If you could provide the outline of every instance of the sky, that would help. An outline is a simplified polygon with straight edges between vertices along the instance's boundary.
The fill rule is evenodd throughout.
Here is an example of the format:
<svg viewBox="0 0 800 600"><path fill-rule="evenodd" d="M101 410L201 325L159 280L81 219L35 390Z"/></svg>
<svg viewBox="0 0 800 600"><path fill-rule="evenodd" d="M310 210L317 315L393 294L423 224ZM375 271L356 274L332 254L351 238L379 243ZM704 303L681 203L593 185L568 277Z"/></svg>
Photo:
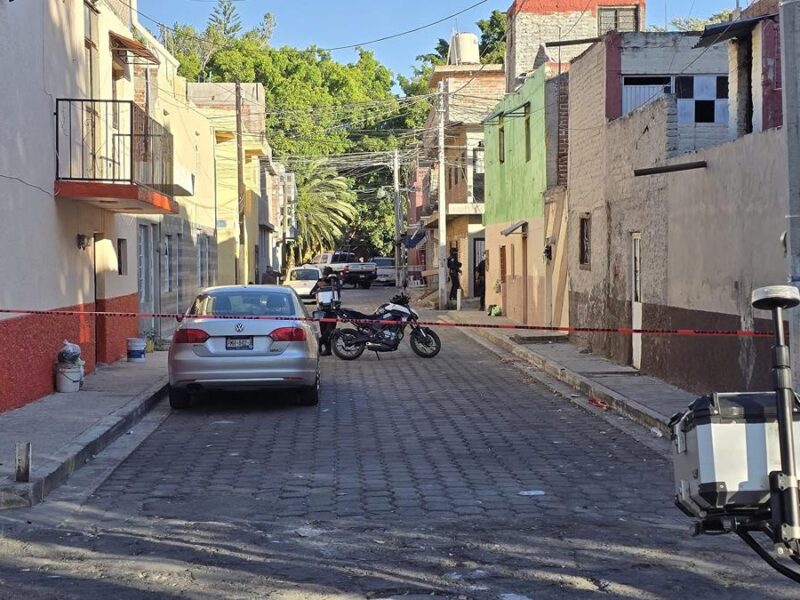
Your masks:
<svg viewBox="0 0 800 600"><path fill-rule="evenodd" d="M323 49L360 43L425 25L476 4L479 0L235 0L245 29L256 26L267 11L275 16L277 25L272 42L276 47L286 45L303 48L313 44ZM365 46L375 52L377 58L395 73L409 74L416 56L431 52L439 38L449 38L453 31L478 32L475 21L487 17L494 9L507 10L512 0L489 0L457 17L427 29L392 40ZM187 23L203 28L216 0L137 0L141 22L152 30L159 28L151 19L170 25L176 22ZM666 8L667 19L687 16L704 17L735 5L735 0L649 0L647 10L648 25L664 25ZM345 62L353 61L357 58L355 49L333 52L336 59Z"/></svg>

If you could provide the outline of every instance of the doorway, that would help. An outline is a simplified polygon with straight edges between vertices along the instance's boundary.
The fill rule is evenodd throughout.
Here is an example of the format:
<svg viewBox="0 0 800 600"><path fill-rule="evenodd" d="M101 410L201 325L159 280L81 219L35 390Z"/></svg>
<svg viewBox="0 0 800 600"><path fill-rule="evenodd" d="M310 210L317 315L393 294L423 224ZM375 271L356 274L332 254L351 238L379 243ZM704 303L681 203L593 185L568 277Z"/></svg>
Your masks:
<svg viewBox="0 0 800 600"><path fill-rule="evenodd" d="M478 266L483 259L485 248L485 238L473 238L473 256L472 265L473 265L471 277L472 283L473 296L478 298L480 290L475 277L475 271L477 270Z"/></svg>
<svg viewBox="0 0 800 600"><path fill-rule="evenodd" d="M641 331L643 322L643 309L641 271L641 233L636 232L631 234L632 250L631 296L632 316L632 329ZM637 369L641 369L642 353L642 333L632 333L632 366Z"/></svg>
<svg viewBox="0 0 800 600"><path fill-rule="evenodd" d="M137 264L139 307L142 313L155 313L154 266L154 240L153 229L150 225L140 224L138 228L137 245ZM140 330L146 332L154 329L154 319L150 317L141 317L140 322Z"/></svg>
<svg viewBox="0 0 800 600"><path fill-rule="evenodd" d="M100 295L98 288L100 279L98 254L99 248L99 243L104 236L100 233L94 232L92 240L93 283L93 311L106 311L106 306L99 307ZM94 361L96 365L100 360L99 354L101 338L100 325L100 319L96 314L93 319L94 321Z"/></svg>
<svg viewBox="0 0 800 600"><path fill-rule="evenodd" d="M499 262L500 272L501 300L502 305L501 307L504 312L504 315L507 308L507 269L506 246L504 245L500 247L500 264Z"/></svg>

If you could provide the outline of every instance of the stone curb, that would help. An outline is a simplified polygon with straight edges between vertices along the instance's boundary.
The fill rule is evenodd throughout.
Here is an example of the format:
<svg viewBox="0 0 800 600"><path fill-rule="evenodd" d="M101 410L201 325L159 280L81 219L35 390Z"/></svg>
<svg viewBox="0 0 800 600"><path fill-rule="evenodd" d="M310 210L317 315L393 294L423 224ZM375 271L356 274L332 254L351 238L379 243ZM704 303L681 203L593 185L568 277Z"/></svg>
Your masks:
<svg viewBox="0 0 800 600"><path fill-rule="evenodd" d="M490 329L475 329L474 333L520 358L579 391L588 397L603 401L619 413L636 422L649 428L655 428L667 437L670 433L669 426L669 418L630 398L612 390L583 375L573 372L556 361L527 347L523 347L507 338L496 334ZM443 315L445 319L457 325L459 321L447 315Z"/></svg>
<svg viewBox="0 0 800 600"><path fill-rule="evenodd" d="M120 408L107 416L58 451L54 457L38 466L34 464L31 483L0 483L0 510L15 508L30 507L42 501L46 496L63 483L79 468L129 430L162 399L166 391L168 378L164 375L154 384Z"/></svg>

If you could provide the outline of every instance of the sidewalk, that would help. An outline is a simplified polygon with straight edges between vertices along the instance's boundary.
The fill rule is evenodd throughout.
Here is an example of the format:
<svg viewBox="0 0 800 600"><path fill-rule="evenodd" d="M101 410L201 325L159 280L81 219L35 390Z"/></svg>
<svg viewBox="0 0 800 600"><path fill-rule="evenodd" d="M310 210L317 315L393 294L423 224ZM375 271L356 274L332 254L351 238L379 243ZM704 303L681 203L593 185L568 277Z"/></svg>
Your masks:
<svg viewBox="0 0 800 600"><path fill-rule="evenodd" d="M84 387L78 393L64 394L53 394L15 410L0 414L0 509L32 505L38 503L82 465L121 435L125 433L162 398L167 382L167 352L156 352L147 355L147 363L130 363L123 361L99 369L87 377ZM17 442L31 442L32 450L31 482L27 483L15 483L15 446Z"/></svg>
<svg viewBox="0 0 800 600"><path fill-rule="evenodd" d="M648 427L657 429L666 435L669 431L668 424L672 415L685 409L697 396L656 378L641 374L631 367L617 364L605 358L588 353L569 343L566 334L557 335L520 330L475 329L461 330L469 334L475 334L513 354L594 399L603 401L616 411ZM443 314L445 320L455 323L502 324L513 324L512 320L505 317L491 317L480 311L450 311Z"/></svg>

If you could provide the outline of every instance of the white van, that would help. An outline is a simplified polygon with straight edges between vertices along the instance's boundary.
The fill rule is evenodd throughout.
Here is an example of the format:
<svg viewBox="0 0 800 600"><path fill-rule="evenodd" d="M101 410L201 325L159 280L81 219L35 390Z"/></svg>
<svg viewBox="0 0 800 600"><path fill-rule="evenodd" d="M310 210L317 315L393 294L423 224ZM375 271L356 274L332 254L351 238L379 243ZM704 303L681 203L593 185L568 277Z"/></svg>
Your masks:
<svg viewBox="0 0 800 600"><path fill-rule="evenodd" d="M316 299L312 296L311 292L318 280L322 279L322 270L315 266L306 265L306 266L297 267L290 269L284 282L285 285L295 290L304 303L313 303Z"/></svg>
<svg viewBox="0 0 800 600"><path fill-rule="evenodd" d="M388 284L395 285L395 262L394 258L384 257L376 257L371 260L371 262L377 265L377 276L376 283Z"/></svg>

